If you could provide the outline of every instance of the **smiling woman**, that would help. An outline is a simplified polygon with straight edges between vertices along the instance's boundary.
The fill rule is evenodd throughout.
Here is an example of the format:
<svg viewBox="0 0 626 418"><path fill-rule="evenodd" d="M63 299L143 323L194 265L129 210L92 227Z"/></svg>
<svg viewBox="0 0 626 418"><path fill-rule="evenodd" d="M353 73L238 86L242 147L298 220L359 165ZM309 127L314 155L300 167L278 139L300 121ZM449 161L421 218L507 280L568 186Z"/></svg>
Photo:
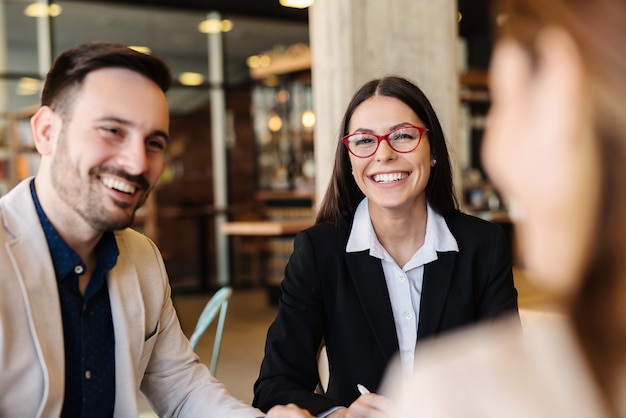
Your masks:
<svg viewBox="0 0 626 418"><path fill-rule="evenodd" d="M398 354L405 369L412 369L416 345L423 340L468 325L509 314L519 326L516 291L513 284L510 253L503 230L498 226L459 212L453 190L449 156L440 123L429 101L419 88L403 77L388 77L366 83L354 95L343 118L331 182L317 215L316 225L297 235L281 287L282 293L277 316L268 333L264 358L255 388L254 404L265 410L277 404L293 402L313 413L341 418L350 410L371 413L388 410L388 399L375 393L360 394L357 383L377 392L389 360ZM330 367L327 397L315 392L318 383L317 354L324 344Z"/></svg>

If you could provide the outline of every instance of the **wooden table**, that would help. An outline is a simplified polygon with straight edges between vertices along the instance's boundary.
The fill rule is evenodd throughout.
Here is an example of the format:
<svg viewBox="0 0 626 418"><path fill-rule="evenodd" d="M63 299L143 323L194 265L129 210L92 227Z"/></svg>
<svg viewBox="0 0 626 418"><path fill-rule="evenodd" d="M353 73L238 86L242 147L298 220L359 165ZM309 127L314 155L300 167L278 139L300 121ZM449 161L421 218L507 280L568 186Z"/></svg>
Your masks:
<svg viewBox="0 0 626 418"><path fill-rule="evenodd" d="M272 240L292 237L302 230L314 225L314 218L307 219L279 220L241 221L225 222L221 227L221 232L239 240L243 239L247 237L255 239L259 239L264 238ZM270 304L277 305L280 294L279 282L266 279L261 281L268 291L268 297ZM272 257L276 257L276 253L272 253Z"/></svg>
<svg viewBox="0 0 626 418"><path fill-rule="evenodd" d="M158 216L167 219L181 220L188 219L195 222L196 230L196 248L198 287L196 291L203 292L207 292L211 291L210 280L209 236L207 232L210 223L216 215L224 212L217 209L214 206L206 204L187 204L189 205L171 206L162 207L158 209Z"/></svg>
<svg viewBox="0 0 626 418"><path fill-rule="evenodd" d="M260 236L276 236L295 235L300 231L314 225L314 219L298 219L296 220L274 220L252 221L239 221L227 222L222 225L221 230L224 234L229 235Z"/></svg>

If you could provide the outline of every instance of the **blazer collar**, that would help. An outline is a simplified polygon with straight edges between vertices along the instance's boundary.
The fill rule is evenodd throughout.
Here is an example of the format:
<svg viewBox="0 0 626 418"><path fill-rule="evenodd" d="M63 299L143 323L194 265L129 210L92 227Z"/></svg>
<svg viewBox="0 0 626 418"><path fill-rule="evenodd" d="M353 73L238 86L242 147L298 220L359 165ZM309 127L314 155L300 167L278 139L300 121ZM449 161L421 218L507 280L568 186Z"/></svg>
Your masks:
<svg viewBox="0 0 626 418"><path fill-rule="evenodd" d="M143 376L137 375L142 353L145 332L144 328L146 314L137 272L135 264L129 259L127 245L122 234L115 232L119 253L116 266L110 271L107 278L115 336L116 382L117 389L116 400L116 414L126 409L128 414L135 406L135 392Z"/></svg>
<svg viewBox="0 0 626 418"><path fill-rule="evenodd" d="M365 315L364 319L368 321L374 333L380 348L386 360L390 360L399 349L392 309L380 260L370 256L367 251L347 253L346 255L348 268Z"/></svg>
<svg viewBox="0 0 626 418"><path fill-rule="evenodd" d="M429 336L434 335L438 332L439 327L452 279L455 262L458 252L438 252L438 259L435 261L424 266L424 277L420 307L420 315L417 339L423 338Z"/></svg>
<svg viewBox="0 0 626 418"><path fill-rule="evenodd" d="M40 360L45 368L46 387L49 392L48 399L63 399L65 368L65 362L62 338L63 332L60 303L54 269L44 232L42 228L30 193L29 184L30 178L18 184L0 200L2 226L13 239L5 244L16 276L23 286L22 294L31 329L24 331L32 333L40 352ZM115 233L120 253L117 264L107 275L116 343L116 375L118 391L116 397L116 412L121 407L127 409L127 416L131 411L136 412L136 383L141 377L135 375L133 381L127 378L130 373L135 373L141 358L145 319L145 312L137 277L137 272L127 254L126 244L120 234ZM44 411L61 409L46 404ZM40 261L33 263L34 257Z"/></svg>
<svg viewBox="0 0 626 418"><path fill-rule="evenodd" d="M40 224L30 192L29 183L31 179L27 179L15 186L13 190L3 197L1 205L3 228L14 239L5 243L6 248L16 278L22 285L22 297L30 328L22 331L31 333L38 348L39 360L44 367L47 395L47 399L63 399L62 393L64 386L65 371L64 367L63 332L61 312L56 279L45 236ZM60 410L59 406L49 404L44 406L44 411ZM35 258L39 262L32 262Z"/></svg>
<svg viewBox="0 0 626 418"><path fill-rule="evenodd" d="M365 251L346 254L347 265L367 321L370 325L376 337L379 347L386 359L391 359L399 348L393 314L386 284L380 260L371 256ZM438 252L438 259L425 265L418 332L418 340L437 334L450 288L455 264L458 252Z"/></svg>

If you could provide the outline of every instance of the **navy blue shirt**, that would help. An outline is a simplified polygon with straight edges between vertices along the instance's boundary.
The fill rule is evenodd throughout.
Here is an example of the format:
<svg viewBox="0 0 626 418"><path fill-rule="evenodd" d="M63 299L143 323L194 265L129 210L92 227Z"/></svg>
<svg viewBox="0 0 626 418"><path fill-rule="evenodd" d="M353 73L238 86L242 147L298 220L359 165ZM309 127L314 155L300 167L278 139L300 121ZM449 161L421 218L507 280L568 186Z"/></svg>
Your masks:
<svg viewBox="0 0 626 418"><path fill-rule="evenodd" d="M92 273L84 297L79 290L79 276L86 270L86 265L59 235L43 211L37 197L33 180L31 184L31 192L48 244L56 275L63 321L65 356L65 387L63 407L61 417L113 417L115 396L115 344L113 324L106 275L115 266L119 252L112 232L105 233L96 247L96 267Z"/></svg>

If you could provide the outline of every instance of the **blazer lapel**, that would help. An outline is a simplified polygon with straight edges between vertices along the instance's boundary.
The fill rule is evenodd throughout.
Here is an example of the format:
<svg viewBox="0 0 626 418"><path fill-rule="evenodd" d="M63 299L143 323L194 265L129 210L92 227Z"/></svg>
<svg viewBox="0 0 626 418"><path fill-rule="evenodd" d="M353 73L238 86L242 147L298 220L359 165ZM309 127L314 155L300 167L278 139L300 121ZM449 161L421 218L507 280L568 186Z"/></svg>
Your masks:
<svg viewBox="0 0 626 418"><path fill-rule="evenodd" d="M451 283L457 252L439 252L437 260L431 263L425 265L423 285L420 306L420 314L418 332L418 339L436 334L439 330L439 326Z"/></svg>
<svg viewBox="0 0 626 418"><path fill-rule="evenodd" d="M366 318L374 333L384 357L388 360L392 358L399 348L390 300L380 260L370 256L366 250L362 252L346 254L347 265Z"/></svg>
<svg viewBox="0 0 626 418"><path fill-rule="evenodd" d="M116 414L125 415L136 409L136 392L142 377L137 375L140 365L144 332L145 314L144 306L141 296L141 290L138 283L137 273L133 265L128 258L124 240L116 235L117 242L119 249L119 254L116 266L109 273L107 279L115 338L116 380L117 384L116 405ZM123 276L120 272L124 272Z"/></svg>
<svg viewBox="0 0 626 418"><path fill-rule="evenodd" d="M29 179L18 184L11 193L4 198L5 205L2 207L4 227L8 234L16 237L13 241L6 243L7 253L11 259L15 276L22 285L22 296L28 317L29 329L24 331L32 334L33 340L39 349L39 360L44 371L47 390L46 399L53 401L46 404L42 415L54 414L50 411L60 411L60 407L53 400L62 400L65 380L65 364L61 310L55 273L44 233L40 225L29 189Z"/></svg>

